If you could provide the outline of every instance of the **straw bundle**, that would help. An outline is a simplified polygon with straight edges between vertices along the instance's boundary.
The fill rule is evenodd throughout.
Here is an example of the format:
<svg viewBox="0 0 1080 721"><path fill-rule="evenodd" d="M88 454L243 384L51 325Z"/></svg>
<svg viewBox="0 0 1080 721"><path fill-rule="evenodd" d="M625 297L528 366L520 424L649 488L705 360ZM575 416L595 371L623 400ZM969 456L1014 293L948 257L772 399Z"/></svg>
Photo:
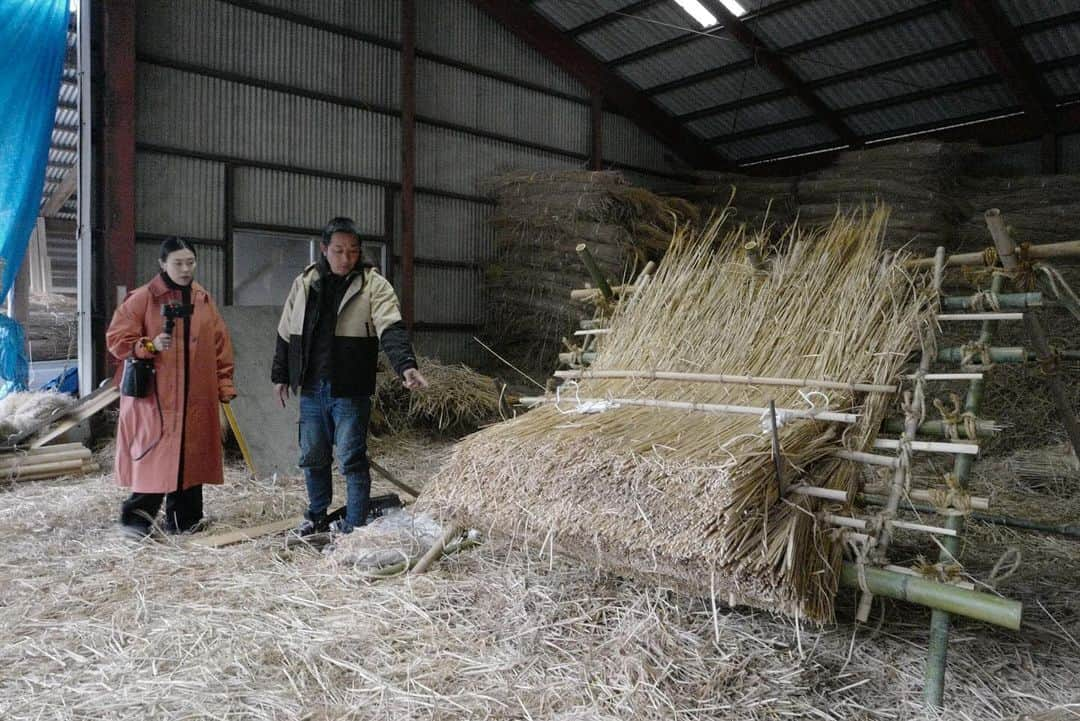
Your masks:
<svg viewBox="0 0 1080 721"><path fill-rule="evenodd" d="M429 383L429 388L416 391L407 391L396 374L388 370L379 373L374 403L379 421L377 425L395 431L410 427L433 429L441 432L464 433L475 431L480 427L501 420L500 411L505 400L502 396L501 385L494 378L478 373L464 364L445 365L435 359L418 357L418 364Z"/></svg>
<svg viewBox="0 0 1080 721"><path fill-rule="evenodd" d="M869 445L887 404L880 394L857 398L842 390L801 396L798 389L615 380L586 380L576 389L563 388L560 406L547 406L469 437L460 446L420 501L466 524L551 537L556 546L614 572L661 580L678 588L821 621L831 617L840 547L815 519L817 501L800 496L779 500L768 437L757 418L621 405L595 414L577 414L575 398L642 398L760 406L774 399L778 408L818 407L859 412L862 422L845 430L817 420L786 420L779 430L781 450L789 464L788 479L850 491L855 485L854 467L829 455L842 444L861 451ZM893 380L908 353L917 346L918 329L926 320L925 293L903 273L897 260L883 264L879 252L888 214L882 207L871 214L837 218L822 235L801 235L794 229L769 271L754 271L741 256L746 230L728 230L726 215L717 216L701 234L680 230L654 280L630 302L618 308L594 366L598 369L647 369L883 383Z"/></svg>
<svg viewBox="0 0 1080 721"><path fill-rule="evenodd" d="M50 391L10 393L0 400L0 444L10 438L39 427L49 419L61 416L75 405L77 399L67 394Z"/></svg>
<svg viewBox="0 0 1080 721"><path fill-rule="evenodd" d="M800 223L813 227L827 224L838 207L845 211L878 201L888 203L893 210L884 240L886 247L896 248L905 246L924 255L931 255L936 247L954 242L957 225L966 214L958 203L957 179L961 172L963 159L971 150L968 146L932 141L918 141L841 153L832 166L800 179L798 186L798 210Z"/></svg>
<svg viewBox="0 0 1080 721"><path fill-rule="evenodd" d="M498 176L487 183L499 202L492 222L496 228L497 255L485 270L485 283L489 301L484 336L497 340L497 350L517 365L533 372L547 373L553 368L562 337L569 335L577 322L576 311L566 300L570 290L584 286L590 279L574 248L585 242L602 271L616 283L629 279L645 261L658 258L666 247L677 222L697 218L697 209L682 199L662 197L630 184L617 172L564 171L520 172Z"/></svg>
<svg viewBox="0 0 1080 721"><path fill-rule="evenodd" d="M971 210L959 229L959 236L963 245L973 250L991 245L983 214L989 208L1000 208L1016 242L1048 243L1075 240L1080 234L1080 175L1051 175L1009 178L1003 177L964 178L961 186Z"/></svg>

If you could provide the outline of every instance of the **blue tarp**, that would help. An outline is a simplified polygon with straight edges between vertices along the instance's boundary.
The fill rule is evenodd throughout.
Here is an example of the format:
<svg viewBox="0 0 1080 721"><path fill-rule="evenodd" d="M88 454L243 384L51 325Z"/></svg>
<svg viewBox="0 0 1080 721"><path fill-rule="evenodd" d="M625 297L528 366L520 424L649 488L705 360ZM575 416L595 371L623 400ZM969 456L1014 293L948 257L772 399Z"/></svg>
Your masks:
<svg viewBox="0 0 1080 721"><path fill-rule="evenodd" d="M21 264L39 211L65 53L69 0L0 0L0 301L6 298ZM25 388L28 371L24 352L22 329L10 318L0 315L0 398L12 389Z"/></svg>

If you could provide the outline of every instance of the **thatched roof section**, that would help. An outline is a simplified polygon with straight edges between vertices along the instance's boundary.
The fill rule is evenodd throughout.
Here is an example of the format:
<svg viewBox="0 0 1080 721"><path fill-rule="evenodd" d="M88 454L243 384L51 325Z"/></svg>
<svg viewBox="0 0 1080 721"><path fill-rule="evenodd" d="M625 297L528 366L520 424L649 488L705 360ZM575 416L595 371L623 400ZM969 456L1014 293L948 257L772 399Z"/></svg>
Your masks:
<svg viewBox="0 0 1080 721"><path fill-rule="evenodd" d="M861 421L847 426L808 419L787 419L778 431L791 480L850 491L855 485L855 467L830 455L838 448L867 449L892 396L844 391L633 380L583 380L577 388L563 387L560 401L466 438L426 492L423 502L465 523L500 532L525 534L610 571L656 580L690 592L818 620L831 618L840 548L831 530L817 519L821 501L791 494L779 500L768 435L756 416L721 415L625 405L585 414L575 398L640 398L763 406L772 398L779 408L827 408L858 413ZM616 313L593 367L738 374L882 384L895 380L908 354L918 347L919 328L929 317L925 279L909 277L898 258L883 260L879 249L888 214L881 210L836 219L822 235L799 235L793 230L764 272L752 269L742 256L746 235L717 217L702 233L678 232L655 280Z"/></svg>

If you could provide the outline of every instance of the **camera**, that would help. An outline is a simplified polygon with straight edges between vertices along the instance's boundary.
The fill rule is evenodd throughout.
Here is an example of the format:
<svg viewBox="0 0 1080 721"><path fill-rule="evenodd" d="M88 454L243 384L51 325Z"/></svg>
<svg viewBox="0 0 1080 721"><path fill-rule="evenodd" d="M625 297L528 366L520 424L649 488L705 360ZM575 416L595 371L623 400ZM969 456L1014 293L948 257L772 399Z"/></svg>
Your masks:
<svg viewBox="0 0 1080 721"><path fill-rule="evenodd" d="M161 306L161 315L165 318L164 333L168 335L172 335L176 319L181 319L190 317L194 310L194 304L184 304L174 302Z"/></svg>

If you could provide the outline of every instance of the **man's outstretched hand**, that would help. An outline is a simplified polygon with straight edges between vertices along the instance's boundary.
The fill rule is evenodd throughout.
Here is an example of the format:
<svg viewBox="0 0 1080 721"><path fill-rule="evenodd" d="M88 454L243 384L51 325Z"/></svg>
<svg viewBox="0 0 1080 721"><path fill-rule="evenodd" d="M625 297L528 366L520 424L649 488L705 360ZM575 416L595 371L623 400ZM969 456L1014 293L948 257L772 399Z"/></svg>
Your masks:
<svg viewBox="0 0 1080 721"><path fill-rule="evenodd" d="M411 391L427 388L429 384L417 368L410 368L405 371L403 377L403 386Z"/></svg>

